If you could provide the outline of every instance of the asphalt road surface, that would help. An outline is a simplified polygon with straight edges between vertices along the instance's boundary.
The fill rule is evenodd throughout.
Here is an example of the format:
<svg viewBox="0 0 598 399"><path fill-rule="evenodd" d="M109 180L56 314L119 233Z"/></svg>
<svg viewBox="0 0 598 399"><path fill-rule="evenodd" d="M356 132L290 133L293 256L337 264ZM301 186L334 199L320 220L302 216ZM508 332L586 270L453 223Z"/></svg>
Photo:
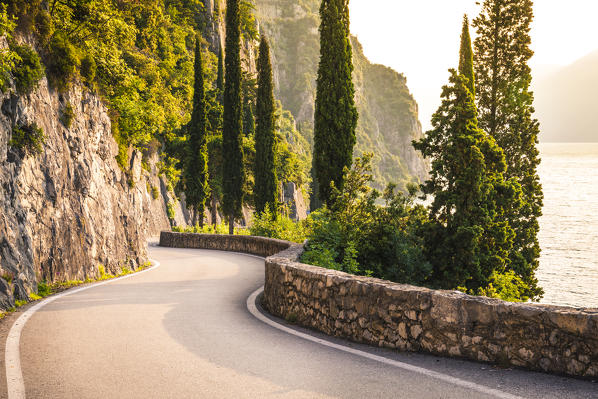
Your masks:
<svg viewBox="0 0 598 399"><path fill-rule="evenodd" d="M439 358L433 356L401 353L349 343L297 328L268 316L270 321L294 329L286 332L257 318L248 309L248 297L263 285L264 263L260 258L224 252L150 247L150 256L162 265L151 271L59 298L36 311L27 322L20 336L20 358L26 398L375 398L576 398L598 398L598 383L518 370L506 370L479 363ZM408 367L398 367L380 361L381 357ZM293 332L325 341L323 345ZM351 349L355 353L340 350L338 344Z"/></svg>

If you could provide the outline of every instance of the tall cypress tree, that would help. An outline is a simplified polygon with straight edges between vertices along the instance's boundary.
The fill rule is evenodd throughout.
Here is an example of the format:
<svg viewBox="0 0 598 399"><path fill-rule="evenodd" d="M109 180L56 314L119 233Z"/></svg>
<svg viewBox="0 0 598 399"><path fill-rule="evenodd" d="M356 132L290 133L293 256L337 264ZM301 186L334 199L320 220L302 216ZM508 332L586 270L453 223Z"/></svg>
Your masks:
<svg viewBox="0 0 598 399"><path fill-rule="evenodd" d="M542 213L543 194L537 170L540 162L538 148L539 123L533 116L533 94L530 90L531 70L528 64L534 52L530 49L530 25L533 19L533 2L529 0L484 0L481 13L472 23L477 29L478 36L474 42L476 75L478 80L477 89L477 100L480 116L480 126L495 138L498 144L504 151L507 164L506 177L515 179L523 189L523 206L513 213L506 215L516 234L513 248L510 255L511 261L511 268L529 287L527 295L533 298L539 298L543 293L535 276L535 272L539 265L540 248L538 240L539 225L538 220Z"/></svg>
<svg viewBox="0 0 598 399"><path fill-rule="evenodd" d="M196 38L195 55L195 79L194 88L193 107L191 119L188 129L187 152L185 187L185 193L188 206L192 208L193 212L193 224L203 225L206 200L209 195L208 174L207 136L206 123L206 101L200 38Z"/></svg>
<svg viewBox="0 0 598 399"><path fill-rule="evenodd" d="M228 218L230 235L234 233L234 221L241 214L243 203L243 189L245 177L243 163L242 130L241 72L240 43L240 0L227 0L226 21L225 72L226 74L223 103L223 200L222 206L224 214Z"/></svg>
<svg viewBox="0 0 598 399"><path fill-rule="evenodd" d="M249 101L245 101L243 107L243 132L246 137L249 137L255 135L256 129L256 124L254 115L253 110L253 104Z"/></svg>
<svg viewBox="0 0 598 399"><path fill-rule="evenodd" d="M343 185L343 169L351 166L354 146L356 142L355 130L357 124L358 114L354 100L355 91L352 79L353 66L352 61L352 50L349 34L349 15L348 0L322 0L320 11L321 20L320 31L320 58L317 81L317 90L315 108L314 141L314 177L317 181L318 192L311 195L319 195L319 201L330 206L332 192L331 183L340 189Z"/></svg>
<svg viewBox="0 0 598 399"><path fill-rule="evenodd" d="M476 86L473 62L473 53L470 33L469 28L469 20L466 14L464 15L461 41L459 67L459 73L468 79L468 88L475 98L475 86Z"/></svg>
<svg viewBox="0 0 598 399"><path fill-rule="evenodd" d="M277 213L277 189L278 185L277 181L275 160L276 146L275 117L275 107L273 91L273 83L269 44L265 36L262 36L259 51L258 66L258 85L256 109L256 128L255 139L256 145L255 174L255 204L257 214L262 213L268 206L275 218Z"/></svg>
<svg viewBox="0 0 598 399"><path fill-rule="evenodd" d="M493 272L503 273L509 262L508 255L512 245L513 231L504 219L505 210L518 204L519 187L515 182L505 180L503 174L506 168L504 155L493 139L478 127L477 112L474 100L475 82L472 71L471 43L467 44L468 30L464 27L462 41L459 72L452 70L448 85L443 88L442 103L432 120L433 129L422 139L413 145L427 158L432 160L430 178L422 186L423 192L434 196L430 211L432 218L435 222L427 237L428 255L434 266L432 284L449 289L464 287L476 291L487 286Z"/></svg>

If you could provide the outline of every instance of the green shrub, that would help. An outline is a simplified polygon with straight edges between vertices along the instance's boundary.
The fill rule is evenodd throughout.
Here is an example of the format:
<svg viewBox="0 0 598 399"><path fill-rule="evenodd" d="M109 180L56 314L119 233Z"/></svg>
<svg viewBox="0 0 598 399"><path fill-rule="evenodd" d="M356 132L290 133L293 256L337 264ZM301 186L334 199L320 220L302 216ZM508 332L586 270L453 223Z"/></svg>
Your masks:
<svg viewBox="0 0 598 399"><path fill-rule="evenodd" d="M35 155L41 153L45 138L44 137L43 130L35 124L30 124L28 125L19 125L13 126L12 132L12 136L9 142L10 146L19 150L25 155Z"/></svg>
<svg viewBox="0 0 598 399"><path fill-rule="evenodd" d="M275 219L268 206L267 208L262 214L256 215L254 217L252 225L249 230L250 234L256 236L260 236L278 239L300 243L304 242L307 237L305 229L304 222L296 222L284 215L278 215Z"/></svg>
<svg viewBox="0 0 598 399"><path fill-rule="evenodd" d="M48 76L50 77L52 85L60 91L66 91L69 87L75 75L79 62L75 48L63 34L57 34L50 41L48 51L49 49L48 66Z"/></svg>
<svg viewBox="0 0 598 399"><path fill-rule="evenodd" d="M174 222L175 216L175 212L174 205L172 202L168 202L167 207L167 215L172 224L173 220Z"/></svg>
<svg viewBox="0 0 598 399"><path fill-rule="evenodd" d="M11 45L11 49L17 54L18 58L12 71L15 81L17 92L20 94L25 94L29 93L37 87L44 74L44 69L41 63L40 58L36 51L27 45L15 45Z"/></svg>
<svg viewBox="0 0 598 399"><path fill-rule="evenodd" d="M74 111L72 105L69 103L67 103L62 111L62 113L60 119L61 123L69 130L72 125L72 123L75 117Z"/></svg>
<svg viewBox="0 0 598 399"><path fill-rule="evenodd" d="M171 229L175 232L185 233L206 234L216 234L227 235L229 232L229 228L227 223L224 222L216 225L205 225L202 227L196 226L178 227L176 226ZM242 228L234 228L234 235L244 235L246 236L250 234L249 230Z"/></svg>
<svg viewBox="0 0 598 399"><path fill-rule="evenodd" d="M157 200L159 197L159 191L157 187L153 186L151 188L152 199Z"/></svg>
<svg viewBox="0 0 598 399"><path fill-rule="evenodd" d="M47 42L51 35L53 31L53 23L50 15L46 10L41 10L35 17L35 30L41 42L43 43Z"/></svg>
<svg viewBox="0 0 598 399"><path fill-rule="evenodd" d="M38 283L38 296L43 297L41 298L46 297L52 294L53 292L52 288L44 281L45 282L42 282Z"/></svg>
<svg viewBox="0 0 598 399"><path fill-rule="evenodd" d="M427 214L423 207L413 205L415 189L408 195L395 192L395 187L390 185L382 195L368 186L372 180L370 163L372 155L368 154L362 158L356 159L354 168L346 173L345 185L342 191L334 190L334 203L331 209L324 208L313 213L308 220L309 241L302 259L306 263L361 275L372 276L401 283L425 285L431 272L431 266L424 257L421 231L428 225ZM384 201L384 206L376 204L380 200Z"/></svg>
<svg viewBox="0 0 598 399"><path fill-rule="evenodd" d="M476 292L468 291L469 294L501 299L506 301L515 302L527 302L530 298L525 295L529 287L514 271L510 270L504 273L499 273L495 271L491 276L489 285L485 288L481 288ZM466 290L460 287L459 290L466 292Z"/></svg>
<svg viewBox="0 0 598 399"><path fill-rule="evenodd" d="M81 61L80 72L81 76L89 83L93 82L96 76L97 66L95 61L91 55L87 54Z"/></svg>

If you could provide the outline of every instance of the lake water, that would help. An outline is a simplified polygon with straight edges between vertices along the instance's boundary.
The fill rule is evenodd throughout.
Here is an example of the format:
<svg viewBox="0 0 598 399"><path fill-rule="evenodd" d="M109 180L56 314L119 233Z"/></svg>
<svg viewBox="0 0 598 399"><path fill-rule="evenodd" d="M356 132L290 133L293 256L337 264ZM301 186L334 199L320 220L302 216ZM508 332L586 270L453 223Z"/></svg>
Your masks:
<svg viewBox="0 0 598 399"><path fill-rule="evenodd" d="M545 289L544 303L582 307L598 308L598 143L586 144L551 144L540 144L542 160L539 172L545 194L543 216L540 220L541 231L539 236L542 254L537 274L540 284Z"/></svg>

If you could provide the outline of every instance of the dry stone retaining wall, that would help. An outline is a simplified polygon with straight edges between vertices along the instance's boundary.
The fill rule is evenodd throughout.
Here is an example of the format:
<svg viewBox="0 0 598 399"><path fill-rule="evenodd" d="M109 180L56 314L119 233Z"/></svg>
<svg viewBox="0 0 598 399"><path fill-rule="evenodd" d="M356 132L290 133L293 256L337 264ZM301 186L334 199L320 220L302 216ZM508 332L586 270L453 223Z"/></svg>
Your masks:
<svg viewBox="0 0 598 399"><path fill-rule="evenodd" d="M303 247L286 242L255 237L236 237L185 235L174 236L170 233L163 233L162 238L165 244L197 248L233 250L267 256L265 273L264 307L276 316L294 319L299 324L328 334L378 346L410 351L421 351L438 355L456 357L589 378L598 378L598 309L579 309L531 304L519 304L481 297L474 297L451 291L438 291L353 275L298 263Z"/></svg>

